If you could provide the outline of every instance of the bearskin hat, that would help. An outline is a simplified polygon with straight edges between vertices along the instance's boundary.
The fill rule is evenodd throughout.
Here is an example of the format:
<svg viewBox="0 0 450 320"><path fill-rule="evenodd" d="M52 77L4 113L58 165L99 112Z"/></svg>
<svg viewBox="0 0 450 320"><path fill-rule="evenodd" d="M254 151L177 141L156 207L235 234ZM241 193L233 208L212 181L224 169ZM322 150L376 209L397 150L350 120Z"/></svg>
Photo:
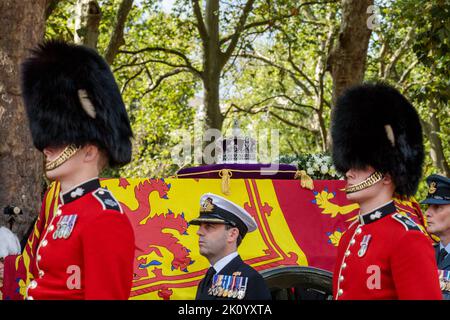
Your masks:
<svg viewBox="0 0 450 320"><path fill-rule="evenodd" d="M132 132L125 106L111 70L105 60L93 49L83 46L71 44L60 41L47 41L32 50L32 55L22 63L21 86L33 141L36 148L42 151L47 146L62 146L70 144L82 146L88 143L93 143L108 153L110 166L121 166L131 161L131 142Z"/></svg>
<svg viewBox="0 0 450 320"><path fill-rule="evenodd" d="M390 174L396 187L395 192L400 195L409 196L415 194L422 174L422 166L424 158L424 151L421 124L417 112L404 96L392 87L381 83L365 84L350 88L339 97L333 111L331 120L332 154L334 165L339 172L344 173L351 168L362 169L369 165L379 172Z"/></svg>

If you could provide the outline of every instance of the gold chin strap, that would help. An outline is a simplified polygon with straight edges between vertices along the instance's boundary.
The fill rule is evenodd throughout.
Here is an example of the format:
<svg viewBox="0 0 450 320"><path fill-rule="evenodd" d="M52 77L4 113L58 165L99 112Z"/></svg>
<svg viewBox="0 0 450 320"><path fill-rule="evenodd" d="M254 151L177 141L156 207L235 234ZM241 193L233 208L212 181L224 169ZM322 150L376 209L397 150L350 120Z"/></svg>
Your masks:
<svg viewBox="0 0 450 320"><path fill-rule="evenodd" d="M50 171L55 169L60 166L72 157L80 148L72 144L70 145L69 145L61 152L57 158L52 161L46 163L45 168L46 171Z"/></svg>
<svg viewBox="0 0 450 320"><path fill-rule="evenodd" d="M345 189L346 194L357 192L370 187L380 181L383 177L382 173L376 171L373 173L367 178L363 181L357 184L351 186Z"/></svg>

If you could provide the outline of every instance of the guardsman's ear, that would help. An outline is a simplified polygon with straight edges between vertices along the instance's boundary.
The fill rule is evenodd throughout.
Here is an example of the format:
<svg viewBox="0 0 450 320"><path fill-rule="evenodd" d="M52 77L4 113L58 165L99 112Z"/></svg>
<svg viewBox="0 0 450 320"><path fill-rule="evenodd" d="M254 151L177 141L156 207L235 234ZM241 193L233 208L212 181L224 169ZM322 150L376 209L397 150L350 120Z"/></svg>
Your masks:
<svg viewBox="0 0 450 320"><path fill-rule="evenodd" d="M86 162L97 161L99 156L100 156L100 152L98 147L94 145L90 144L87 145L83 147L84 155L84 161Z"/></svg>
<svg viewBox="0 0 450 320"><path fill-rule="evenodd" d="M391 184L393 184L393 181L391 175L389 173L385 173L383 176L382 183L386 185Z"/></svg>

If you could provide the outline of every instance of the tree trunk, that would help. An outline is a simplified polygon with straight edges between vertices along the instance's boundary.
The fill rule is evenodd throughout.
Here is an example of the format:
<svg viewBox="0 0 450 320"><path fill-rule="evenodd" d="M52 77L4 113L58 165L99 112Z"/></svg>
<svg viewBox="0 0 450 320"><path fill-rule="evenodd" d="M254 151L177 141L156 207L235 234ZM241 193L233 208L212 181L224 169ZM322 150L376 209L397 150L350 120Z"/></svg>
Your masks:
<svg viewBox="0 0 450 320"><path fill-rule="evenodd" d="M430 122L428 123L422 121L424 131L428 138L430 142L430 155L433 161L433 165L439 169L440 173L448 177L450 176L450 170L449 165L445 157L444 151L441 140L438 133L441 132L439 120L437 116L435 111L436 107L434 103L430 103L430 107L431 111L430 116Z"/></svg>
<svg viewBox="0 0 450 320"><path fill-rule="evenodd" d="M2 0L0 4L0 62L0 178L2 185L0 192L0 224L9 225L8 216L3 215L3 209L7 206L16 206L22 209L23 214L10 226L21 240L36 216L40 207L43 184L43 161L41 153L34 148L29 130L25 111L20 91L20 72L19 68L20 64L29 53L30 49L43 40L46 4L47 0Z"/></svg>
<svg viewBox="0 0 450 320"><path fill-rule="evenodd" d="M109 65L112 65L120 47L125 44L124 37L124 29L126 21L133 4L133 0L123 0L120 4L117 15L115 24L114 29L112 33L110 41L104 55L105 59Z"/></svg>
<svg viewBox="0 0 450 320"><path fill-rule="evenodd" d="M100 7L96 0L78 0L76 4L76 13L75 28L74 39L75 43L85 45L95 49L97 48L98 37L99 33L99 26L101 18L101 12Z"/></svg>
<svg viewBox="0 0 450 320"><path fill-rule="evenodd" d="M315 98L315 106L317 110L317 114L319 125L320 134L321 142L321 148L323 152L326 152L329 145L328 140L329 140L327 127L325 119L324 110L325 99L324 96L324 78L327 70L327 56L331 51L336 33L336 28L333 24L332 21L335 13L330 11L327 16L327 19L329 28L326 39L323 40L320 45L320 51L325 53L320 55L317 61L315 75L315 80L318 85Z"/></svg>
<svg viewBox="0 0 450 320"><path fill-rule="evenodd" d="M220 86L220 76L221 70L219 61L221 54L219 43L219 0L207 0L205 14L205 25L208 36L204 44L204 64L203 81L205 93L204 94L204 103L206 111L206 127L222 130L223 116L220 109L220 98L219 94Z"/></svg>
<svg viewBox="0 0 450 320"><path fill-rule="evenodd" d="M206 124L207 128L214 128L220 131L222 128L224 118L221 112L220 107L220 99L219 95L220 87L220 71L219 74L214 74L209 77L205 78L204 88L205 92L204 97L204 103L206 107Z"/></svg>
<svg viewBox="0 0 450 320"><path fill-rule="evenodd" d="M365 68L369 39L371 34L371 30L368 26L368 20L370 16L367 12L369 6L373 5L373 0L342 0L342 16L341 25L337 41L329 57L328 64L328 69L331 73L333 81L333 105L336 101L337 97L348 87L361 83L364 78Z"/></svg>
<svg viewBox="0 0 450 320"><path fill-rule="evenodd" d="M222 70L232 55L240 38L249 14L252 10L253 4L256 0L247 0L236 25L234 32L229 39L229 44L224 52L221 51L220 46L219 19L220 11L220 0L206 0L205 13L205 19L203 19L202 9L199 0L192 0L193 8L197 23L197 28L202 39L203 51L203 68L201 76L205 92L204 95L204 107L206 111L205 127L220 130L222 129L224 117L220 109L220 78Z"/></svg>

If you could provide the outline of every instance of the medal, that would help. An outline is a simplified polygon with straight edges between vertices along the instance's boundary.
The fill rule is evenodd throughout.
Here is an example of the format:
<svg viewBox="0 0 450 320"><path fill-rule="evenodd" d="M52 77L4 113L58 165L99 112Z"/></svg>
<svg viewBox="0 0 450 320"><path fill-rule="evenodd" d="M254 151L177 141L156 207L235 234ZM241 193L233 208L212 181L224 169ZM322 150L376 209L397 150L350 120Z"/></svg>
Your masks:
<svg viewBox="0 0 450 320"><path fill-rule="evenodd" d="M73 215L67 216L69 217L68 220L65 230L63 234L63 238L66 239L68 239L72 232L76 221L77 219L77 215L75 214Z"/></svg>
<svg viewBox="0 0 450 320"><path fill-rule="evenodd" d="M72 215L62 216L57 224L57 228L53 234L53 238L54 240L59 239L68 239L70 236L74 228L76 220L77 220L77 216L78 215L74 214Z"/></svg>
<svg viewBox="0 0 450 320"><path fill-rule="evenodd" d="M222 297L226 297L228 296L230 281L230 276L226 275L224 277L224 290L222 294Z"/></svg>
<svg viewBox="0 0 450 320"><path fill-rule="evenodd" d="M218 280L217 290L215 296L222 296L223 290L224 290L222 286L223 280L223 275L219 275Z"/></svg>
<svg viewBox="0 0 450 320"><path fill-rule="evenodd" d="M233 290L232 296L233 298L237 298L238 294L238 289L241 285L242 281L242 277L236 277L236 284Z"/></svg>
<svg viewBox="0 0 450 320"><path fill-rule="evenodd" d="M58 222L57 225L57 227L53 235L53 239L55 240L61 237L62 231L65 225L67 218L67 216L62 216Z"/></svg>
<svg viewBox="0 0 450 320"><path fill-rule="evenodd" d="M239 289L237 298L240 300L242 300L245 296L247 285L248 279L249 278L245 277L245 281L244 283Z"/></svg>
<svg viewBox="0 0 450 320"><path fill-rule="evenodd" d="M444 270L439 270L439 275L440 287L441 291L449 291L450 293L450 271Z"/></svg>
<svg viewBox="0 0 450 320"><path fill-rule="evenodd" d="M228 297L231 298L233 297L233 295L235 287L236 280L236 276L232 276L232 281L229 292L228 293Z"/></svg>
<svg viewBox="0 0 450 320"><path fill-rule="evenodd" d="M214 295L215 290L216 286L217 278L218 280L218 276L216 273L213 277L212 283L210 288L208 290L208 295Z"/></svg>
<svg viewBox="0 0 450 320"><path fill-rule="evenodd" d="M358 252L358 257L363 257L365 254L367 250L371 237L370 233L369 235L364 235L363 239L360 245L360 248Z"/></svg>

